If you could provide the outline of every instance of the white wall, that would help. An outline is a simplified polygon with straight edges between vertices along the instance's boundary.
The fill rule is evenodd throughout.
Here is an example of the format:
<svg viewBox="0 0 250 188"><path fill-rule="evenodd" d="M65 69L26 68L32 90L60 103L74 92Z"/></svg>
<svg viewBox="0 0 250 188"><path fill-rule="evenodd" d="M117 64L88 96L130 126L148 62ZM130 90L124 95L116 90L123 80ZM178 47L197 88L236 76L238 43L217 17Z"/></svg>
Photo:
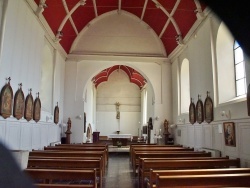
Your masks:
<svg viewBox="0 0 250 188"><path fill-rule="evenodd" d="M173 99L173 105L174 109L173 114L174 123L177 124L177 128L173 130L175 134L175 142L187 146L197 148L205 147L207 148L220 150L223 156L227 155L233 158L237 157L241 158L241 163L243 167L250 167L250 148L248 147L249 143L250 127L250 120L247 114L247 109L246 98L239 100L235 100L221 104L217 97L217 81L216 70L216 61L219 60L215 58L220 56L220 60L228 57L228 54L216 54L216 38L219 26L217 18L211 15L202 25L201 28L197 30L196 35L188 43L182 53L181 52L177 58L171 60L172 64L173 85L172 89ZM179 91L178 80L180 63L186 57L190 63L190 94L196 105L198 93L202 95L201 99L204 103L206 96L206 91L210 91L210 95L214 102L214 121L209 124L205 122L201 124L196 123L192 126L189 122L189 114L180 114L179 109L180 105L179 100ZM225 146L223 127L221 133L220 131L224 122L234 122L236 130L236 147ZM222 110L227 111L225 112L231 111L231 119L220 115ZM247 78L249 78L249 71L246 70ZM223 85L224 89L227 89L227 85ZM179 121L179 119L185 119L185 121ZM249 83L249 79L247 79L247 83ZM247 65L249 60L247 59Z"/></svg>
<svg viewBox="0 0 250 188"><path fill-rule="evenodd" d="M32 11L30 10L25 1L8 0L7 8L2 11L7 13L4 17L3 16L5 25L0 29L3 36L0 60L0 84L2 88L5 83L5 78L11 77L11 81L10 83L13 89L14 95L18 88L18 84L22 83L23 87L22 87L25 97L27 96L29 87L30 89L31 87L34 100L36 96L35 94L40 91L41 83L41 67L43 60L42 56L43 52L45 36L44 30L37 21ZM42 111L41 116L41 120L37 123L32 120L28 122L25 119L17 120L13 117L4 119L0 116L0 139L8 146L12 149L24 149L29 150L36 149L40 149L52 142L59 141L60 139L60 130L59 125L55 125L53 122L53 114ZM64 59L58 55L56 71L56 79L50 81L55 84L57 89L61 91L63 90L64 66ZM63 99L63 96L59 96L58 95L53 98L58 102L63 113L62 105L60 103ZM52 117L50 120L46 121L46 116ZM60 119L62 119L62 114L60 114ZM58 81L58 79L62 79L62 81ZM40 102L43 106L43 101Z"/></svg>
<svg viewBox="0 0 250 188"><path fill-rule="evenodd" d="M118 64L130 66L142 74L152 86L152 94L148 94L150 99L148 103L149 104L148 109L149 110L148 115L149 117L153 116L155 111L159 112L160 121L156 123L159 127L166 117L170 119L172 114L171 109L171 66L167 64L161 65L154 63L152 59L152 63L146 62L137 62L109 61L100 61L97 56L97 60L68 60L66 64L65 73L65 88L67 88L64 93L65 99L64 103L65 107L64 112L64 117L73 117L72 122L72 139L74 139L74 142L82 142L83 136L82 124L73 118L78 114L82 114L85 110L87 114L93 114L88 110L87 112L83 101L83 96L88 84L94 76L103 70L107 68ZM155 103L156 104L152 105L152 98L154 94ZM115 112L106 112L111 114L109 115L115 117ZM123 124L131 124L126 116L125 120L127 122ZM167 79L167 82L163 82L162 78ZM134 134L138 135L138 129ZM134 121L139 123L140 119ZM96 119L96 123L100 120ZM155 61L159 61L157 58ZM114 125L117 122L113 122ZM123 122L122 118L120 121ZM96 113L96 118L98 115ZM97 128L99 132L99 128L97 127Z"/></svg>
<svg viewBox="0 0 250 188"><path fill-rule="evenodd" d="M116 133L116 131L121 131L120 134L125 134L129 133L135 136L138 136L138 128L140 128L141 110L141 92L139 87L135 84L130 82L128 75L122 70L118 70L113 72L112 72L107 81L100 84L97 89L96 103L96 107L97 114L96 118L97 122L96 127L102 136L106 136L112 133ZM120 113L120 119L116 119L116 102L120 103L119 109Z"/></svg>

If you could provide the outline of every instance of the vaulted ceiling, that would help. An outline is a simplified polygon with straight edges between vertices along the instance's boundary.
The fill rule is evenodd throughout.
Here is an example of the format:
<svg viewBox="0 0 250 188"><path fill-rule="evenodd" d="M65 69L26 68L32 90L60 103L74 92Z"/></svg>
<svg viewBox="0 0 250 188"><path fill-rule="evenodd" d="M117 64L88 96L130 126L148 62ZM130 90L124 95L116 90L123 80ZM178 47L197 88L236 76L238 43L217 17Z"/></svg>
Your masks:
<svg viewBox="0 0 250 188"><path fill-rule="evenodd" d="M109 81L108 80L108 79L111 73L116 70L122 70L128 75L130 82L136 84L141 90L143 87L147 82L145 78L138 72L134 69L128 66L120 65L116 65L102 71L93 78L92 80L96 87L103 82Z"/></svg>
<svg viewBox="0 0 250 188"><path fill-rule="evenodd" d="M150 28L152 28L162 41L168 55L179 45L183 44L183 40L197 20L202 19L204 15L203 12L206 6L201 4L198 0L33 0L37 6L36 12L39 18L42 14L53 32L56 40L57 39L67 54L70 53L71 46L78 35L92 20L105 13L116 10L119 12L126 11L133 14L149 25Z"/></svg>
<svg viewBox="0 0 250 188"><path fill-rule="evenodd" d="M66 54L70 54L71 47L74 41L84 28L88 27L93 20L104 14L115 10L119 14L125 11L136 16L148 25L148 27L152 29L161 40L166 52L167 56L173 52L178 47L183 46L188 35L191 36L190 31L195 29L204 17L204 10L207 7L198 0L27 0L28 2L32 2L36 6L34 9L39 19L44 19L54 36L54 41L61 45ZM131 82L135 84L141 89L147 81L141 74L132 68L127 66L116 65L102 71L93 78L92 80L96 87L101 83L108 80L109 75L115 70L119 70L120 69L126 72Z"/></svg>

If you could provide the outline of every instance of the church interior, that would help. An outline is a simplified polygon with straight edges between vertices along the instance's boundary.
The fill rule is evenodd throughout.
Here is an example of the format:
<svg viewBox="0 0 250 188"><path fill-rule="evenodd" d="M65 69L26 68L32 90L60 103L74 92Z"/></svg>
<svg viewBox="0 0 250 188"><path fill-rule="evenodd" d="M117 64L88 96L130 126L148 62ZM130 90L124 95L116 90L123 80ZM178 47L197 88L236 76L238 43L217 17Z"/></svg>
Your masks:
<svg viewBox="0 0 250 188"><path fill-rule="evenodd" d="M249 48L242 41L243 35L233 31L226 22L207 0L52 0L0 0L0 141L3 146L16 155L29 154L28 163L34 163L33 168L38 160L55 161L63 166L73 161L81 166L85 164L91 166L97 159L97 154L102 153L101 163L98 158L100 169L90 172L98 176L98 183L94 177L90 187L122 188L139 187L153 187L149 181L146 186L144 180L152 172L141 169L141 163L158 165L158 161L141 161L136 153L141 150L149 153L158 151L157 156L171 157L165 150L180 152L174 156L180 157L182 152L188 153L184 158L188 159L194 157L193 152L202 157L221 158L213 160L225 160L233 166L245 171L237 172L242 174L242 186L248 187L245 180L250 178L250 95L250 71ZM37 159L46 150L53 150L59 146L67 151L60 151L62 156L53 155ZM94 154L91 159L87 154L80 160L76 150L82 149ZM157 187L164 187L165 175L159 175L155 181ZM185 186L191 187L196 184L196 180L182 179ZM192 160L193 167L204 159ZM235 178L231 173L229 185L223 184L229 187ZM25 167L21 167L29 173L36 173ZM39 188L47 185L37 184ZM0 172L0 176L9 174ZM73 188L78 185L66 185Z"/></svg>

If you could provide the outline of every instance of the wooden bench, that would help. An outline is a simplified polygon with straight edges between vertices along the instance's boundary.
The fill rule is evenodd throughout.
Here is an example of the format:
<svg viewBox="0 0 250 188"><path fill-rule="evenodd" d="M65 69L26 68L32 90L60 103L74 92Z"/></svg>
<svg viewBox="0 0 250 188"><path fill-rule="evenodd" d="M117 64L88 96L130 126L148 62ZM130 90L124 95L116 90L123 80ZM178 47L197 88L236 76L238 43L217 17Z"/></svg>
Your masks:
<svg viewBox="0 0 250 188"><path fill-rule="evenodd" d="M36 150L38 151L33 151L29 152L29 156L33 156L56 157L102 157L105 162L105 165L107 165L107 158L104 157L106 156L104 152L105 151L55 151L47 150L49 151L40 150Z"/></svg>
<svg viewBox="0 0 250 188"><path fill-rule="evenodd" d="M236 173L238 174L220 174L200 175L190 175L170 176L161 176L157 175L156 183L156 187L159 188L179 187L177 188L185 187L193 187L197 188L210 187L208 188L217 187L250 187L250 173L244 173L240 174Z"/></svg>
<svg viewBox="0 0 250 188"><path fill-rule="evenodd" d="M212 159L200 160L193 159L191 160L158 160L146 159L141 161L141 168L139 168L139 181L140 187L143 187L144 183L145 177L149 178L150 173L150 169L158 170L177 169L187 169L208 168L225 168L234 167L239 168L240 166L240 159L214 159L210 158Z"/></svg>
<svg viewBox="0 0 250 188"><path fill-rule="evenodd" d="M130 155L130 160L132 157L132 155L134 152L135 151L138 149L148 150L146 149L148 148L157 148L155 147L160 148L184 148L180 145L158 145L154 144L146 145L138 144L136 145L132 144L134 145L130 145L130 153L129 151Z"/></svg>
<svg viewBox="0 0 250 188"><path fill-rule="evenodd" d="M169 158L186 157L211 157L211 153L203 152L183 152L177 151L179 152L172 151L174 152L170 152L162 151L164 152L159 152L155 151L157 152L135 152L133 160L131 163L132 164L133 172L136 173L136 170L139 164L139 158Z"/></svg>
<svg viewBox="0 0 250 188"><path fill-rule="evenodd" d="M99 177L100 187L102 187L102 181L103 173L102 164L100 160L75 160L53 159L29 159L28 162L28 169L34 168L37 169L60 169L96 169L97 177Z"/></svg>
<svg viewBox="0 0 250 188"><path fill-rule="evenodd" d="M94 185L81 185L65 184L33 184L38 188L95 188Z"/></svg>
<svg viewBox="0 0 250 188"><path fill-rule="evenodd" d="M78 184L82 184L82 181L86 181L84 185L91 185L91 187L93 187L97 188L97 180L96 169L84 170L78 170L58 169L25 169L24 172L25 173L29 175L34 181L34 182L41 181L41 179L43 183L50 184L50 185L53 184L63 183L60 181L76 181L80 183Z"/></svg>
<svg viewBox="0 0 250 188"><path fill-rule="evenodd" d="M105 173L105 163L103 159L101 158L103 157L57 157L41 156L30 156L29 159L56 159L69 160L67 159L72 160L101 160L103 172L104 175Z"/></svg>
<svg viewBox="0 0 250 188"><path fill-rule="evenodd" d="M229 157L227 156L225 157L220 157L216 158L212 157L180 157L164 158L139 158L139 162L138 169L142 168L142 161L149 160L157 160L155 161L160 160L201 160L214 159L212 160L219 159L229 159Z"/></svg>
<svg viewBox="0 0 250 188"><path fill-rule="evenodd" d="M186 175L197 175L216 174L227 174L246 173L250 173L250 168L221 168L217 169L200 169L178 170L156 170L150 169L150 173L149 180L147 184L149 188L153 188L156 187L156 182L157 174L160 176L167 176Z"/></svg>
<svg viewBox="0 0 250 188"><path fill-rule="evenodd" d="M132 149L131 153L130 154L130 160L133 161L135 153L140 152L154 152L169 151L175 151L177 152L182 151L180 152L184 151L188 151L193 152L194 150L194 148L190 148L178 147L152 147L148 148L136 148Z"/></svg>
<svg viewBox="0 0 250 188"><path fill-rule="evenodd" d="M62 146L48 146L44 147L45 152L46 151L51 151L49 150L56 151L104 151L106 160L108 161L108 150L106 146L79 146L75 144L74 145Z"/></svg>

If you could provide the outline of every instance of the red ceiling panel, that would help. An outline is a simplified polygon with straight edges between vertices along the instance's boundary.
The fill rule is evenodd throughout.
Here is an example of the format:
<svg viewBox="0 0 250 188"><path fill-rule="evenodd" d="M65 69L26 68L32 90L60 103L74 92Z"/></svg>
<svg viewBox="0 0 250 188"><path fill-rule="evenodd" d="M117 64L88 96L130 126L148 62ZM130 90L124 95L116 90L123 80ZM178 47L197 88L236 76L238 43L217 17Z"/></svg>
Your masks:
<svg viewBox="0 0 250 188"><path fill-rule="evenodd" d="M61 2L61 0L47 0L46 3L48 6L48 7L44 9L43 14L46 20L50 26L55 35L56 34L59 27L62 21L66 15L66 12Z"/></svg>
<svg viewBox="0 0 250 188"><path fill-rule="evenodd" d="M44 9L43 14L48 23L55 35L57 32L63 20L67 15L66 11L64 7L63 3L65 3L69 11L81 0L46 0L45 2L48 7ZM173 17L177 24L183 37L185 37L188 32L196 20L196 13L194 12L197 8L194 0L181 0ZM156 8L155 4L152 0L148 0L148 1L143 19L158 35L161 33L164 26L168 19L167 15L159 8ZM76 27L79 33L92 19L96 18L94 6L93 1L89 0L86 0L86 4L82 6L79 6L71 16ZM121 0L121 9L129 12L140 18L142 14L143 8L146 0ZM177 34L172 24L169 25L161 37L163 42L166 49L167 54L171 53L177 45L175 39L175 37ZM73 41L76 37L76 34L71 24L67 21L66 25L63 28L63 37L60 43L67 53L68 53ZM111 11L118 9L119 4L119 0L96 0L97 12L98 16ZM168 13L171 13L176 4L177 0L157 0L164 8ZM202 10L206 9L206 5L201 3ZM41 0L33 0L38 6Z"/></svg>
<svg viewBox="0 0 250 188"><path fill-rule="evenodd" d="M141 18L142 10L141 8L130 8L124 7L121 9L131 13L135 15L139 18Z"/></svg>
<svg viewBox="0 0 250 188"><path fill-rule="evenodd" d="M66 52L67 53L69 53L71 46L76 37L76 35L71 35L73 36L63 36L63 40L60 41L60 43Z"/></svg>
<svg viewBox="0 0 250 188"><path fill-rule="evenodd" d="M118 71L123 70L128 76L131 83L134 83L139 86L138 87L142 88L145 85L146 81L143 76L138 72L136 71L132 68L128 66L120 65L117 65L110 67L102 71L98 74L92 79L96 87L98 87L99 84L108 80L108 78L113 71ZM145 80L145 82L143 81Z"/></svg>
<svg viewBox="0 0 250 188"><path fill-rule="evenodd" d="M176 29L175 28L173 24L171 23L173 22L170 22L166 30L162 36L162 38L174 38L174 40L177 35Z"/></svg>
<svg viewBox="0 0 250 188"><path fill-rule="evenodd" d="M82 6L78 8L77 11L75 11L72 15L72 19L73 19L77 29L79 33L80 33L80 32L89 22L95 18L94 8L92 7L88 7Z"/></svg>
<svg viewBox="0 0 250 188"><path fill-rule="evenodd" d="M172 52L177 46L177 44L175 38L166 38L162 37L161 39L163 43L167 53L169 54L169 52Z"/></svg>
<svg viewBox="0 0 250 188"><path fill-rule="evenodd" d="M172 10L175 4L176 4L176 0L166 0L168 1L164 0L158 0L159 3L167 10Z"/></svg>
<svg viewBox="0 0 250 188"><path fill-rule="evenodd" d="M195 22L197 18L196 19L196 15L193 11L177 10L174 15L175 16L173 16L178 25L180 30L181 30L182 35L184 38L192 26Z"/></svg>
<svg viewBox="0 0 250 188"><path fill-rule="evenodd" d="M124 7L128 7L126 8L130 7L131 9L131 7L136 8L143 8L145 1L146 0L125 0L127 1L122 1L122 10Z"/></svg>
<svg viewBox="0 0 250 188"><path fill-rule="evenodd" d="M143 19L147 24L151 26L158 35L160 34L167 20L167 16L159 9L157 8L153 8L155 9L147 9L145 13L144 19Z"/></svg>

